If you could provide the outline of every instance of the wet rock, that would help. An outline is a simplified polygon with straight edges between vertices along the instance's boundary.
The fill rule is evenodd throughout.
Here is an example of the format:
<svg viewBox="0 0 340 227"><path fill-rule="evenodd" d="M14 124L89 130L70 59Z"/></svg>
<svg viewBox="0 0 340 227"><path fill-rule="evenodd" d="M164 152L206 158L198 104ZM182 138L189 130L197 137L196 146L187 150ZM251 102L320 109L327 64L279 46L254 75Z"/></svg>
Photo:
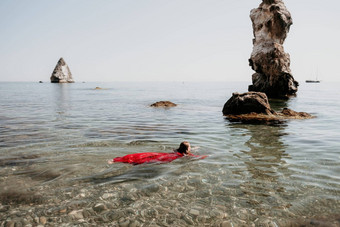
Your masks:
<svg viewBox="0 0 340 227"><path fill-rule="evenodd" d="M6 206L1 206L0 208L0 212L5 212L9 210L10 208L10 206L8 205L4 205Z"/></svg>
<svg viewBox="0 0 340 227"><path fill-rule="evenodd" d="M189 215L190 214L194 216L198 216L200 213L198 210L192 209L189 211Z"/></svg>
<svg viewBox="0 0 340 227"><path fill-rule="evenodd" d="M63 207L56 209L56 212L62 214L66 213L67 212L67 208L66 207Z"/></svg>
<svg viewBox="0 0 340 227"><path fill-rule="evenodd" d="M149 106L154 107L174 107L178 105L169 101L160 101L155 103L154 103Z"/></svg>
<svg viewBox="0 0 340 227"><path fill-rule="evenodd" d="M290 68L290 55L284 51L283 44L289 31L292 21L291 15L285 6L282 0L263 0L258 8L251 10L250 16L252 21L254 37L253 42L253 50L249 60L249 64L256 73L252 75L252 85L249 86L249 91L256 91L266 93L268 97L284 98L293 95L297 92L298 82L293 79Z"/></svg>
<svg viewBox="0 0 340 227"><path fill-rule="evenodd" d="M285 114L281 112L272 115L258 114L254 113L235 115L226 115L226 117L229 121L233 122L237 122L253 124L263 124L261 123L270 124L281 124L285 122L290 119L300 119L300 120L304 119L308 119L315 118L315 116L313 116L307 113L303 112L299 112L292 111L297 114L295 115L285 115ZM292 110L287 109L290 113Z"/></svg>
<svg viewBox="0 0 340 227"><path fill-rule="evenodd" d="M86 206L87 205L87 201L85 200L74 200L76 201L72 201L69 203L67 205L68 210L72 210L79 209Z"/></svg>
<svg viewBox="0 0 340 227"><path fill-rule="evenodd" d="M104 193L102 196L103 199L107 199L114 196L114 194L112 193Z"/></svg>
<svg viewBox="0 0 340 227"><path fill-rule="evenodd" d="M43 198L39 195L32 191L23 191L23 190L11 187L4 191L0 192L0 201L4 204L32 204L41 203L43 200Z"/></svg>
<svg viewBox="0 0 340 227"><path fill-rule="evenodd" d="M14 227L15 226L15 222L11 221L6 221L4 225L4 227Z"/></svg>
<svg viewBox="0 0 340 227"><path fill-rule="evenodd" d="M221 227L233 227L233 224L229 221L224 221L221 223Z"/></svg>
<svg viewBox="0 0 340 227"><path fill-rule="evenodd" d="M305 112L298 112L285 108L280 112L276 112L272 110L264 93L256 92L248 92L243 94L233 93L233 95L227 102L222 110L223 114L228 120L232 122L253 123L260 123L279 124L284 122L289 119L310 119L315 117Z"/></svg>
<svg viewBox="0 0 340 227"><path fill-rule="evenodd" d="M340 214L338 214L334 215L321 217L307 218L303 218L288 220L284 220L280 222L279 221L277 226L284 226L299 227L303 226L310 227L316 226L321 227L336 227L340 226Z"/></svg>
<svg viewBox="0 0 340 227"><path fill-rule="evenodd" d="M93 210L97 212L98 213L102 212L106 210L107 210L107 209L106 205L102 203L100 203L96 204L93 208Z"/></svg>
<svg viewBox="0 0 340 227"><path fill-rule="evenodd" d="M87 209L82 211L84 212L82 213L84 218L87 218L95 215L93 210L91 209Z"/></svg>
<svg viewBox="0 0 340 227"><path fill-rule="evenodd" d="M130 221L125 219L121 219L123 220L119 220L119 226L122 227L128 227L130 223Z"/></svg>
<svg viewBox="0 0 340 227"><path fill-rule="evenodd" d="M253 113L260 113L269 115L274 113L269 104L268 99L265 93L257 92L249 92L241 94L237 93L233 93L232 96L225 104L222 111L224 115L231 115L229 114L235 115Z"/></svg>
<svg viewBox="0 0 340 227"><path fill-rule="evenodd" d="M34 217L34 222L38 224L39 224L39 217Z"/></svg>
<svg viewBox="0 0 340 227"><path fill-rule="evenodd" d="M73 219L82 219L84 218L82 212L82 210L76 210L72 211L67 215Z"/></svg>
<svg viewBox="0 0 340 227"><path fill-rule="evenodd" d="M291 118L298 119L306 119L313 118L313 116L305 112L297 112L287 108L284 108L280 114L279 112L279 115Z"/></svg>
<svg viewBox="0 0 340 227"><path fill-rule="evenodd" d="M47 221L46 217L43 216L39 218L39 223L42 223L40 224L45 225Z"/></svg>
<svg viewBox="0 0 340 227"><path fill-rule="evenodd" d="M189 215L185 214L187 215L183 215L181 218L188 224L186 225L192 225L190 226L194 225L194 223L192 219Z"/></svg>
<svg viewBox="0 0 340 227"><path fill-rule="evenodd" d="M133 221L131 221L129 225L129 227L136 227L140 226L140 223L135 220Z"/></svg>
<svg viewBox="0 0 340 227"><path fill-rule="evenodd" d="M73 83L74 81L72 77L71 71L66 63L63 58L60 58L50 78L51 82L54 83Z"/></svg>

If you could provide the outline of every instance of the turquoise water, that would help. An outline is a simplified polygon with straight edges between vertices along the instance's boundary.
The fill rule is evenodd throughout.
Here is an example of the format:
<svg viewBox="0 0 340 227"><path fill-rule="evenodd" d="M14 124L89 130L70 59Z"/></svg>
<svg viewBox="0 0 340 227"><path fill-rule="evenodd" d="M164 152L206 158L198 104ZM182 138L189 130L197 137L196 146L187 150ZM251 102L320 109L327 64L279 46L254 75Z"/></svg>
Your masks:
<svg viewBox="0 0 340 227"><path fill-rule="evenodd" d="M0 195L2 199L0 210L0 224L7 221L34 223L34 217L44 216L51 225L63 224L125 226L202 226L207 225L242 226L281 226L291 220L324 216L340 215L340 91L335 83L301 84L297 97L285 101L271 100L272 105L277 111L284 107L313 114L316 118L308 120L291 120L281 125L252 125L231 123L222 117L222 108L233 92L246 92L248 83L229 82L193 83L189 82L121 83L76 83L72 84L28 83L0 83ZM197 147L195 153L209 155L207 159L201 160L183 158L167 164L153 164L132 166L125 164L108 165L107 160L115 157L137 152L170 152L184 140L189 141L193 147ZM169 100L179 105L170 109L156 109L148 106L159 100ZM99 212L95 207L99 204L104 206Z"/></svg>

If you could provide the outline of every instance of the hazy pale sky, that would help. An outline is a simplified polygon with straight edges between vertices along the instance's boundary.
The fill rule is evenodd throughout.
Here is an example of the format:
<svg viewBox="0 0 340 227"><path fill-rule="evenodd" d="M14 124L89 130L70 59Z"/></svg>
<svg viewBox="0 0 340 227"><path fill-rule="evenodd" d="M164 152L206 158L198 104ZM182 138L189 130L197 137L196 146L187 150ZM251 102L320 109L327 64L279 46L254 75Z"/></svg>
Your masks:
<svg viewBox="0 0 340 227"><path fill-rule="evenodd" d="M258 7L260 0L116 0L0 0L0 81L48 81L59 58L63 57L68 64L76 82L89 81L251 81L252 70L248 65L248 59L252 51L252 26L249 14L251 9ZM340 60L340 0L284 0L286 6L292 15L293 23L284 46L291 57L291 69L296 80L302 82L306 79L314 79L318 71L318 79L325 81L340 81L340 70L338 65Z"/></svg>

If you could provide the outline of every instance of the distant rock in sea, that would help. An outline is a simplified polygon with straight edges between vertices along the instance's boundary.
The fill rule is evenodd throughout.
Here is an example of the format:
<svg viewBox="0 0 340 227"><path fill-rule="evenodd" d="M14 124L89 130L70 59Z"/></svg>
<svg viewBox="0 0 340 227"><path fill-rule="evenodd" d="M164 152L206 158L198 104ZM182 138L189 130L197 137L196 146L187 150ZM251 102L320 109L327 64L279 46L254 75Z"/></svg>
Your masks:
<svg viewBox="0 0 340 227"><path fill-rule="evenodd" d="M241 94L237 93L233 93L232 97L228 100L224 106L222 111L224 116L230 121L234 122L251 123L282 123L286 120L291 119L307 119L314 118L313 116L307 113L303 112L296 112L285 107L281 112L276 112L272 110L269 104L268 99L265 93L257 92L248 92Z"/></svg>
<svg viewBox="0 0 340 227"><path fill-rule="evenodd" d="M51 82L54 83L73 83L74 81L72 77L72 74L68 66L64 60L63 58L60 58L50 78Z"/></svg>
<svg viewBox="0 0 340 227"><path fill-rule="evenodd" d="M251 10L250 15L252 22L254 36L253 43L253 50L249 60L249 64L256 73L252 75L252 85L250 85L248 90L251 91L264 92L270 98L286 98L297 93L299 83L293 79L290 68L290 55L284 51L283 44L293 22L290 13L287 9L282 0L263 0L258 8Z"/></svg>
<svg viewBox="0 0 340 227"><path fill-rule="evenodd" d="M154 107L174 107L178 105L169 101L160 101L155 103L154 103L149 106Z"/></svg>

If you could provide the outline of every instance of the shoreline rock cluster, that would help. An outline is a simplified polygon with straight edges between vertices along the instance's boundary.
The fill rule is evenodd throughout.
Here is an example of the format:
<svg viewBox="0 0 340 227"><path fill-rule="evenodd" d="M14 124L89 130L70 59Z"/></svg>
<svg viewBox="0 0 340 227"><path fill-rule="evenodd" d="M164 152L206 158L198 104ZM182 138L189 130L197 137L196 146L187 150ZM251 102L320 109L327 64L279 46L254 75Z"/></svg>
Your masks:
<svg viewBox="0 0 340 227"><path fill-rule="evenodd" d="M286 108L279 112L272 110L268 102L268 98L274 98L285 99L295 95L298 89L298 82L293 79L290 68L290 55L284 51L283 45L292 24L292 19L290 14L282 0L263 0L258 8L251 10L250 15L252 22L254 38L253 41L253 50L249 60L249 64L255 72L252 76L252 84L248 88L249 92L241 94L235 92L224 106L222 111L224 116L229 120L233 122L252 123L282 123L288 119L309 119L314 117L306 112L297 112Z"/></svg>
<svg viewBox="0 0 340 227"><path fill-rule="evenodd" d="M237 93L233 93L232 97L226 102L223 108L223 114L228 120L232 122L253 123L282 123L289 119L310 119L315 117L305 112L297 112L287 108L284 108L281 112L277 112L271 109L268 99L265 93L257 92L248 92L241 94Z"/></svg>

